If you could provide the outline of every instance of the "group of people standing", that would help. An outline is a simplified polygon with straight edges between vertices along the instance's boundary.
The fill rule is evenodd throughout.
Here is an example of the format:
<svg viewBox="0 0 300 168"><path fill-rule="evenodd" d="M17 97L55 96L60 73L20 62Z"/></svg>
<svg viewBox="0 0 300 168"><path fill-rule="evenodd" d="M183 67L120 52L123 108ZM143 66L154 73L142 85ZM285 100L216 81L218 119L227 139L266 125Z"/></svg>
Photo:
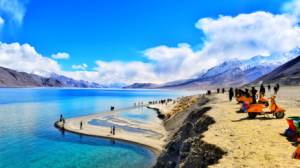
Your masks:
<svg viewBox="0 0 300 168"><path fill-rule="evenodd" d="M224 95L225 91L225 88L222 88L222 92ZM218 89L217 87L217 93L221 92L220 91L219 87Z"/></svg>
<svg viewBox="0 0 300 168"><path fill-rule="evenodd" d="M235 95L236 98L239 91L236 87L234 92L232 86L229 90L229 100L232 101L232 99ZM250 92L252 96L252 103L254 104L258 102L256 102L256 98L257 90L256 91L255 86L252 86L252 90L251 88ZM266 90L265 89L265 88L263 84L261 84L260 88L259 93L262 93L262 95L265 95ZM280 87L278 83L274 86L274 95L277 94L278 91ZM249 90L248 88L245 88L245 90L247 97L250 97ZM268 87L268 91L272 90L271 89L270 83L267 87ZM219 93L219 87L217 90L217 93ZM225 90L223 87L222 92L224 93L223 89L224 90Z"/></svg>

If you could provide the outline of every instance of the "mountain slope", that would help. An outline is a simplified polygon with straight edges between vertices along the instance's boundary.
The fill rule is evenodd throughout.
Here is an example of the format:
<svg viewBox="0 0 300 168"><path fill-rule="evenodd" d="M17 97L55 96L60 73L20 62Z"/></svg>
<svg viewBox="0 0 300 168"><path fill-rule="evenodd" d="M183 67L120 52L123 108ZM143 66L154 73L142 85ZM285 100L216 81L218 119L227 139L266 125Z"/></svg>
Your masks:
<svg viewBox="0 0 300 168"><path fill-rule="evenodd" d="M189 80L179 80L167 83L159 88L170 88L177 87L181 88L190 87L199 87L222 86L238 86L246 84L272 71L281 65L291 60L300 55L300 50L299 45L292 50L288 52L273 54L269 56L260 56L262 55L255 56L249 59L244 60L240 60L236 58L234 59L230 59L219 65L212 68L208 70L202 70L198 72L191 76Z"/></svg>
<svg viewBox="0 0 300 168"><path fill-rule="evenodd" d="M202 87L208 87L235 86L239 86L248 83L257 78L271 71L275 68L271 66L257 66L243 71L239 68L234 68L226 71L222 73L209 78L205 78L192 80L188 82L179 84L178 85L168 86L163 86L159 88L181 88Z"/></svg>
<svg viewBox="0 0 300 168"><path fill-rule="evenodd" d="M0 87L66 87L66 85L55 79L51 78L47 78L32 74L30 74L23 72L17 72L17 71L2 67L0 67Z"/></svg>
<svg viewBox="0 0 300 168"><path fill-rule="evenodd" d="M200 79L207 78L220 74L224 73L224 72L235 68L239 68L243 71L250 69L257 66L267 66L278 67L283 64L293 59L299 55L300 55L300 50L299 45L292 50L288 52L273 54L269 56L260 56L262 55L255 56L249 59L244 60L240 60L236 58L234 59L230 59L219 65L212 68L208 70L200 70L202 71L196 73L189 78L193 79Z"/></svg>
<svg viewBox="0 0 300 168"><path fill-rule="evenodd" d="M73 87L88 88L108 88L97 83L93 83L93 82L91 83L87 81L81 80L76 80L72 78L67 77L62 75L59 75L55 73L51 73L50 76L52 78L56 79L60 81L66 85Z"/></svg>
<svg viewBox="0 0 300 168"><path fill-rule="evenodd" d="M70 87L88 88L108 88L105 86L101 85L97 83L91 82L91 83L87 81L81 80L76 80L72 78L67 77L62 75L59 75L55 73L46 71L33 71L32 74L35 74L59 80L61 82L66 85Z"/></svg>
<svg viewBox="0 0 300 168"><path fill-rule="evenodd" d="M300 78L300 56L299 56L294 59L284 64L277 68L273 71L257 79L250 83L257 83L261 81L265 81L274 80L285 78Z"/></svg>

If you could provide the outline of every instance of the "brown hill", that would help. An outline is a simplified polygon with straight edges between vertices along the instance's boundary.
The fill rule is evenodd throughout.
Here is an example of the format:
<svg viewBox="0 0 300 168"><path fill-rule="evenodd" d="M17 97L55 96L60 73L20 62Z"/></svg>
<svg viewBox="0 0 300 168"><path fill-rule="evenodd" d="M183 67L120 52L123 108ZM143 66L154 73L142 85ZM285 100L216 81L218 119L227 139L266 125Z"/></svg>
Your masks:
<svg viewBox="0 0 300 168"><path fill-rule="evenodd" d="M17 71L2 67L0 67L0 87L66 87L66 85L55 79L51 78L47 78L32 74L29 74L25 72L17 72Z"/></svg>

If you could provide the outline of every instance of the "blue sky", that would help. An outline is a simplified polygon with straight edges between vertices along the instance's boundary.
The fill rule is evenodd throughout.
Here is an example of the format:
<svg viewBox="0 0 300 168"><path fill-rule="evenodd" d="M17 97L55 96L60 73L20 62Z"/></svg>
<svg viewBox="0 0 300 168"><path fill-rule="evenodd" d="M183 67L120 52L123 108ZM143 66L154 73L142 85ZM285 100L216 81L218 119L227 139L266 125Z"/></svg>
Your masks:
<svg viewBox="0 0 300 168"><path fill-rule="evenodd" d="M148 81L137 76L145 76L145 78L156 76L156 81L164 82L179 79L175 77L164 80L168 74L163 74L163 71L168 71L175 68L160 64L160 58L169 57L178 58L174 55L183 55L187 52L196 55L212 40L216 32L210 32L210 28L206 29L201 26L194 26L202 19L209 18L215 21L221 21L220 15L235 18L243 14L249 15L260 11L272 14L271 18L276 18L276 15L284 15L288 13L295 13L295 9L284 9L286 3L298 3L298 1L268 0L226 0L194 1L190 0L182 1L167 0L163 1L154 0L150 1L105 1L53 0L49 1L33 0L22 1L18 0L0 0L1 5L0 10L0 16L4 21L0 28L0 42L9 44L16 43L20 45L27 44L35 49L35 52L43 57L47 57L57 63L60 67L59 71L68 72L81 71L102 73L91 78L81 75L77 77L100 82L110 77L106 75L113 70L101 70L101 67L117 66L120 70L109 75L119 75L125 67L130 69L128 73L120 75L133 79L121 81L128 83L139 80ZM246 57L254 56L254 54L270 54L274 52L280 52L295 47L299 43L293 43L279 50L274 49L267 45L263 48L259 48L257 53L250 52ZM132 70L130 67L146 67L146 71L150 71L155 74L134 74L133 71L139 71L138 69ZM52 54L65 53L69 55L68 59L53 59ZM253 42L254 46L258 44L264 45L265 41L251 39L245 43ZM190 50L182 51L177 46L185 42ZM217 64L224 60L216 56L216 60L210 61L212 66ZM163 52L157 49L171 49L166 52L172 56L158 55ZM191 75L183 70L179 72L180 78ZM288 27L283 28L278 31L295 28L295 21ZM77 66L82 64L82 69L73 69ZM196 72L203 68L199 67L192 70ZM23 17L18 19L14 18L14 15ZM212 26L213 22L204 22ZM289 15L297 17L297 13ZM239 57L237 53L231 57ZM7 9L10 4L12 10ZM118 82L114 79L109 81ZM178 67L182 65L173 64ZM42 70L52 70L48 68ZM190 57L186 54L185 58Z"/></svg>

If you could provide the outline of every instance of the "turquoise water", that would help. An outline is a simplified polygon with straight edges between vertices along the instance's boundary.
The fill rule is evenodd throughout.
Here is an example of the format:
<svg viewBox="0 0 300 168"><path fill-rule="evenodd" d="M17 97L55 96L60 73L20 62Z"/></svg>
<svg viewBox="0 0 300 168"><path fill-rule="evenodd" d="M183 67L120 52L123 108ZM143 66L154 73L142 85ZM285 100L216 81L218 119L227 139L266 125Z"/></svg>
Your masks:
<svg viewBox="0 0 300 168"><path fill-rule="evenodd" d="M125 118L136 121L146 123L150 122L150 121L157 124L161 124L163 121L163 120L157 117L157 112L155 110L147 108L148 107L140 107L142 108L138 108L122 112L122 113L117 114L117 115L122 117Z"/></svg>
<svg viewBox="0 0 300 168"><path fill-rule="evenodd" d="M134 144L117 141L112 142L112 140L86 136L65 132L64 134L54 127L54 122L58 120L61 113L66 118L70 118L109 111L110 106L115 106L115 109L119 109L132 106L134 102L143 102L194 94L197 92L179 91L155 90L117 90L85 89L0 89L0 167L101 167L150 167L155 160L155 154L151 151L143 147ZM128 116L124 115L125 118L134 118L141 121L140 117ZM144 121L148 120L142 117Z"/></svg>

